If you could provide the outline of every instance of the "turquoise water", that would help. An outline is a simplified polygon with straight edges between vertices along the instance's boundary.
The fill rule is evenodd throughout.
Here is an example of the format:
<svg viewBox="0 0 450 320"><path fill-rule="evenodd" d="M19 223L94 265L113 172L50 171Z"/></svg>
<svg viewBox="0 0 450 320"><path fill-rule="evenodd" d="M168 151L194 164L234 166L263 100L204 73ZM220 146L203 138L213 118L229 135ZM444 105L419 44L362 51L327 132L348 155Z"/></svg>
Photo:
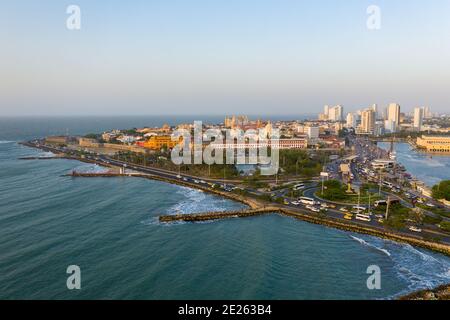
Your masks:
<svg viewBox="0 0 450 320"><path fill-rule="evenodd" d="M388 298L417 289L450 282L450 259L439 254L372 237L348 233L276 215L202 223L179 223L171 225L159 224L157 216L162 214L238 208L242 205L194 190L139 178L73 178L61 176L74 168L78 170L95 171L102 169L89 164L65 160L17 161L18 157L43 153L38 150L23 147L12 141L0 140L0 299L308 299L365 299ZM69 291L66 287L66 267L73 264L80 266L82 290ZM376 264L381 268L381 290L370 291L366 288L367 266Z"/></svg>
<svg viewBox="0 0 450 320"><path fill-rule="evenodd" d="M450 155L429 154L415 151L408 143L396 143L394 144L397 155L397 160L404 165L408 172L420 180L426 183L427 185L432 186L438 183L442 180L446 180L450 179ZM379 147L389 150L391 144L387 143L379 143Z"/></svg>

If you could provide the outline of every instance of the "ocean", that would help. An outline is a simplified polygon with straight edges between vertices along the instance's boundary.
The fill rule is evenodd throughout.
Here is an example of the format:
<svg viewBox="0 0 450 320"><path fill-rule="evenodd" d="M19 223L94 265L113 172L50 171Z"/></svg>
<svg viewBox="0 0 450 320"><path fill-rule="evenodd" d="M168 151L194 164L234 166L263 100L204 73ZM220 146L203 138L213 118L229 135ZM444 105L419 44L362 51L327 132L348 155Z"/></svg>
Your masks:
<svg viewBox="0 0 450 320"><path fill-rule="evenodd" d="M201 223L179 223L167 225L158 222L159 214L169 214L242 208L242 204L187 188L139 178L74 178L62 176L73 169L89 171L104 170L94 165L68 160L16 160L23 156L40 155L42 151L21 146L16 142L52 134L82 134L109 129L161 124L171 119L157 118L130 118L81 118L0 119L0 299L387 299L422 288L431 287L450 282L450 259L434 252L369 236L354 234L275 215ZM81 270L81 290L68 290L66 286L67 275L66 270L69 265L78 265ZM366 283L369 276L366 272L369 265L378 265L381 270L381 290L369 290Z"/></svg>

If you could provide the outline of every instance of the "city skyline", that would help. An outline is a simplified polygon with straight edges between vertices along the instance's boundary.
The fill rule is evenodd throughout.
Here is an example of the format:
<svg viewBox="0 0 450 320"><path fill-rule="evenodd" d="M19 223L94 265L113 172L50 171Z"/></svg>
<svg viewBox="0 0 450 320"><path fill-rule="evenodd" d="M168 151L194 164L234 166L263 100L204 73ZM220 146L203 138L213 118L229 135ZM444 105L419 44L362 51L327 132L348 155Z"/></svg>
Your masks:
<svg viewBox="0 0 450 320"><path fill-rule="evenodd" d="M450 34L450 23L446 17L450 4L446 1L435 1L430 5L417 0L405 4L386 1L351 1L341 4L318 1L293 2L255 1L240 2L234 1L208 3L204 1L182 2L168 1L96 4L86 1L76 1L81 10L81 30L67 30L66 25L68 3L18 1L2 4L0 34L4 43L0 63L3 72L0 78L0 110L2 115L88 115L229 114L236 113L277 115L314 114L320 112L325 104L343 104L346 113L375 103L383 107L393 102L399 103L404 111L413 111L415 107L430 106L434 112L448 112L449 95L446 86L450 81L450 45L447 40ZM377 4L381 11L381 30L367 29L367 7Z"/></svg>

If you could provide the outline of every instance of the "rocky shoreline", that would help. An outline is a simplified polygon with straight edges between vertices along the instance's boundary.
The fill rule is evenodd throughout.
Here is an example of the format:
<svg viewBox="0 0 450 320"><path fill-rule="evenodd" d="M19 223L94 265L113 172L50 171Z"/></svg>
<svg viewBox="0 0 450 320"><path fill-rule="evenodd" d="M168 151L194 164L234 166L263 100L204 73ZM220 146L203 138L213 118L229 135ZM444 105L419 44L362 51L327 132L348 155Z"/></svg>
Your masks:
<svg viewBox="0 0 450 320"><path fill-rule="evenodd" d="M450 300L450 284L446 284L433 289L428 289L420 290L398 298L398 300Z"/></svg>

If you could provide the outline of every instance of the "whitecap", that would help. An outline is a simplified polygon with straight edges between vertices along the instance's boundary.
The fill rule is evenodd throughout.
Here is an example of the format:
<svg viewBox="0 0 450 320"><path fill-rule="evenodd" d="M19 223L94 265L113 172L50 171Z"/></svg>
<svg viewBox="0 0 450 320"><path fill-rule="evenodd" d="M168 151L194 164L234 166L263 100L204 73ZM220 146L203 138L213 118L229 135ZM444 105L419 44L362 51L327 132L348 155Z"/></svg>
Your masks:
<svg viewBox="0 0 450 320"><path fill-rule="evenodd" d="M381 252L382 252L388 256L391 256L391 253L387 250L383 248L381 248L362 239L354 236L350 235L351 238L356 241L363 245L364 245L377 250Z"/></svg>

